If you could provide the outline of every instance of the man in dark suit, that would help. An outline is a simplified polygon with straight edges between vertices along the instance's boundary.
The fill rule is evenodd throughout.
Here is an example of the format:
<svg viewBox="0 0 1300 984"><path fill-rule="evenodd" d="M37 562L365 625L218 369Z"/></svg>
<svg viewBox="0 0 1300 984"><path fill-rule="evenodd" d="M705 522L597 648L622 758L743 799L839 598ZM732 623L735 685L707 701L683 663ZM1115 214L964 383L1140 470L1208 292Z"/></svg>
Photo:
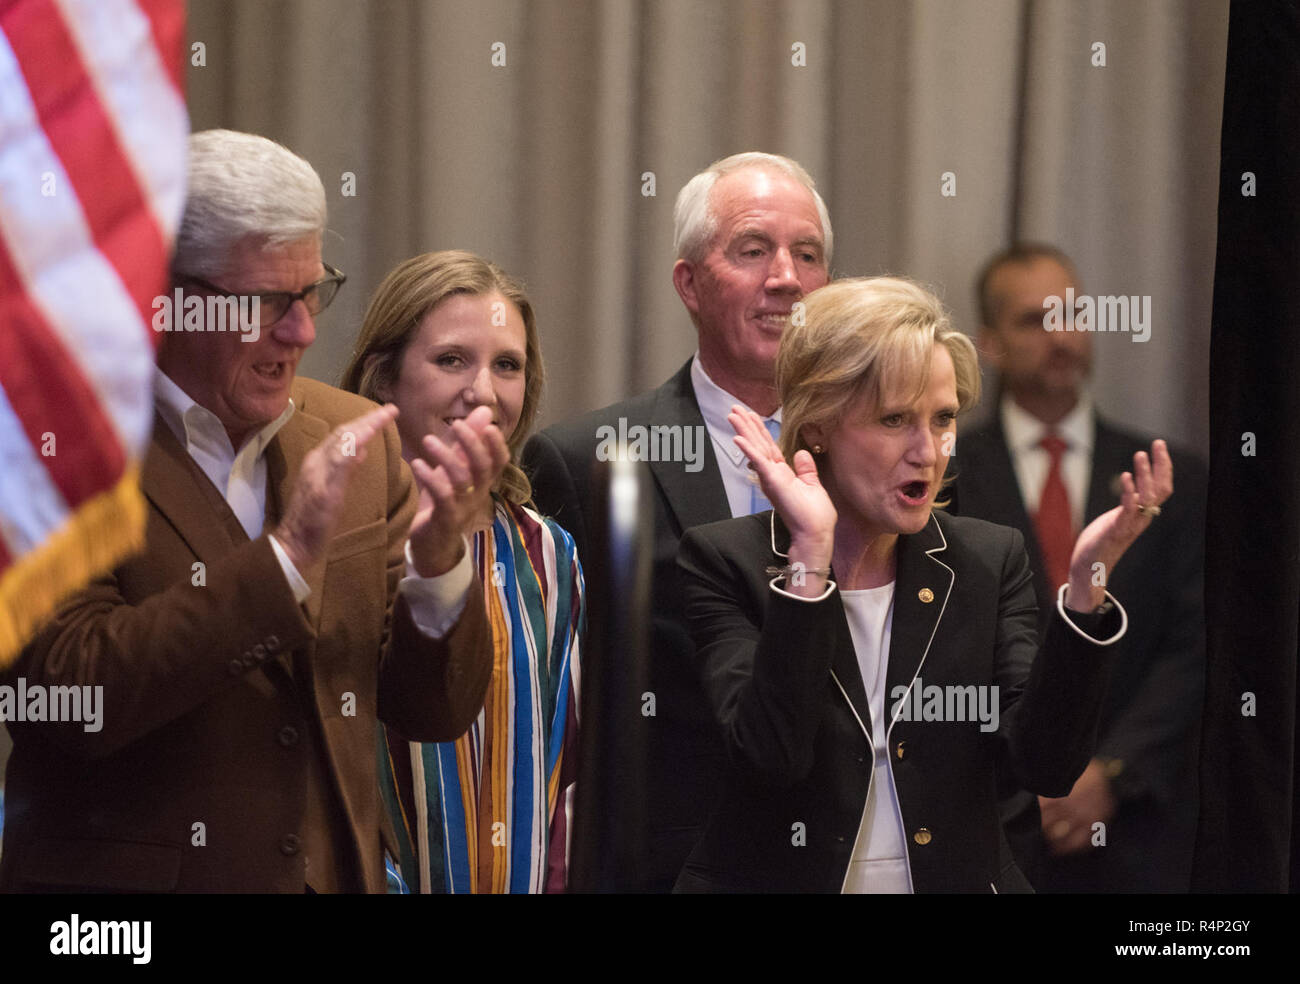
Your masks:
<svg viewBox="0 0 1300 984"><path fill-rule="evenodd" d="M417 461L416 476L429 495L421 509L411 469L401 460L394 410L295 375L296 363L315 337L313 317L333 299L343 277L320 261L326 202L319 178L306 162L263 137L210 130L191 137L189 197L172 267L173 286L190 299L258 296L257 312L218 327L194 308L204 330L168 333L160 342L153 438L140 478L148 509L144 550L63 603L6 676L26 688L76 686L97 697L97 722L13 722L0 887L7 891L384 891L383 812L376 777L377 717L415 740L448 740L463 732L480 710L491 670L490 634L461 536L462 521L478 504L468 486L486 490L507 459L502 436L480 416L472 446L436 449L437 470ZM493 465L470 465L480 454Z"/></svg>
<svg viewBox="0 0 1300 984"><path fill-rule="evenodd" d="M669 892L709 813L722 767L722 751L710 710L702 695L682 607L674 560L683 532L692 526L766 509L725 417L735 403L756 411L774 431L781 419L773 368L782 332L799 298L827 282L833 236L826 208L804 168L786 158L750 152L716 162L685 185L676 200L674 284L697 329L698 353L658 389L536 434L525 447L523 457L539 506L573 533L590 581L606 575L588 548L595 504L592 473L603 438L612 433L646 436L675 433L684 452L669 461L654 453L649 464L654 480L654 525L651 656L646 670L655 713L629 725L645 727L649 761L645 785L649 834L646 870L627 874L626 890Z"/></svg>
<svg viewBox="0 0 1300 984"><path fill-rule="evenodd" d="M1044 891L1187 891L1197 805L1194 760L1198 739L1204 668L1202 596L1205 471L1199 459L1171 451L1177 492L1114 572L1099 572L1128 608L1130 623L1104 705L1096 753L1067 798L1034 800L1026 794L1010 797L1007 832L1031 881ZM1045 300L1081 290L1069 259L1051 246L1021 245L991 258L979 279L980 347L1001 376L1001 398L988 424L960 435L952 468L957 476L955 508L961 513L1020 529L1027 542L1043 631L1062 579L1061 566L1079 529L1113 504L1118 476L1151 440L1113 426L1096 413L1085 385L1091 370L1091 333L1083 331L1045 331ZM1125 335L1112 335L1117 344L1131 344Z"/></svg>

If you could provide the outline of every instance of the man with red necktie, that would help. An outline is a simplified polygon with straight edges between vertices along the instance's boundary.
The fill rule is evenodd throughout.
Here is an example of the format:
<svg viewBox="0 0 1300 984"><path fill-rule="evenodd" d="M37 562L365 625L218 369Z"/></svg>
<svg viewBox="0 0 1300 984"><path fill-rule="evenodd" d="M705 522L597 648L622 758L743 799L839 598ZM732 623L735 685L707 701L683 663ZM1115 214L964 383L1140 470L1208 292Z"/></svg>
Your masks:
<svg viewBox="0 0 1300 984"><path fill-rule="evenodd" d="M1114 571L1099 574L1127 602L1130 622L1101 719L1096 754L1068 797L1040 800L1009 789L1004 811L1007 833L1023 869L1039 891L1187 891L1197 804L1194 763L1203 690L1204 646L1202 598L1205 468L1198 459L1171 449L1179 489L1147 533ZM1054 247L1028 243L999 253L986 264L977 284L981 316L980 348L1000 375L1000 400L988 423L960 435L952 471L956 473L955 511L1020 529L1025 537L1041 613L1049 612L1058 587L1064 581L1075 534L1113 503L1113 482L1151 438L1117 429L1097 414L1086 385L1091 371L1091 333L1044 329L1044 299L1081 291L1071 260Z"/></svg>

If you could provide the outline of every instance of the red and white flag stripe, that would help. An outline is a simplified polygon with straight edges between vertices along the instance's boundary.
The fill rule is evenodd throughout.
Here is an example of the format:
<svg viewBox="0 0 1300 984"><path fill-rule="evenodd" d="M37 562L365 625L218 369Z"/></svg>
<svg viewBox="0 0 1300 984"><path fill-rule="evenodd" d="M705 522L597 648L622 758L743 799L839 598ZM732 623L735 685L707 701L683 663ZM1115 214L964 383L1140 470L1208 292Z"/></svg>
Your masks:
<svg viewBox="0 0 1300 984"><path fill-rule="evenodd" d="M187 115L179 86L184 14L176 0L0 0L0 460L0 667L5 664L59 597L116 563L142 540L143 508L134 482L152 423L153 334L149 326L153 298L165 288L168 255L183 206Z"/></svg>

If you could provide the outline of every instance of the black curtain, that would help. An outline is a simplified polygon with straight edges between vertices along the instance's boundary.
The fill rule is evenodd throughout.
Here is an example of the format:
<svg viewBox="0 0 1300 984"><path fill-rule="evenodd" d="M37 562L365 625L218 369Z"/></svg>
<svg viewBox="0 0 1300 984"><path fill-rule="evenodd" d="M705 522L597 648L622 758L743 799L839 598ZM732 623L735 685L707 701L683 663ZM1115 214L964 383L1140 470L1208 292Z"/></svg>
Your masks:
<svg viewBox="0 0 1300 984"><path fill-rule="evenodd" d="M1231 3L1222 133L1217 248L1210 367L1211 446L1206 555L1207 682L1201 761L1201 809L1193 882L1196 891L1282 892L1300 890L1300 854L1297 764L1297 640L1300 633L1300 6L1292 0L1235 1Z"/></svg>

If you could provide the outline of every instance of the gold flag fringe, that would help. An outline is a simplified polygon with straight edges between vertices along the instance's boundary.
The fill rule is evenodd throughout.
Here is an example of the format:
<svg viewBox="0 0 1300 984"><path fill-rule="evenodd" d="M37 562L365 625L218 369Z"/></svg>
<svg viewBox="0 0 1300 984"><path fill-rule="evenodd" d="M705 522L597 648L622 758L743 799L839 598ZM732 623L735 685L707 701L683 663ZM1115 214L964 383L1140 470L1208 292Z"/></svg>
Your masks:
<svg viewBox="0 0 1300 984"><path fill-rule="evenodd" d="M132 464L112 488L88 500L64 524L35 549L20 557L0 575L0 671L12 664L26 642L63 599L144 546L145 504L138 485L139 467Z"/></svg>

